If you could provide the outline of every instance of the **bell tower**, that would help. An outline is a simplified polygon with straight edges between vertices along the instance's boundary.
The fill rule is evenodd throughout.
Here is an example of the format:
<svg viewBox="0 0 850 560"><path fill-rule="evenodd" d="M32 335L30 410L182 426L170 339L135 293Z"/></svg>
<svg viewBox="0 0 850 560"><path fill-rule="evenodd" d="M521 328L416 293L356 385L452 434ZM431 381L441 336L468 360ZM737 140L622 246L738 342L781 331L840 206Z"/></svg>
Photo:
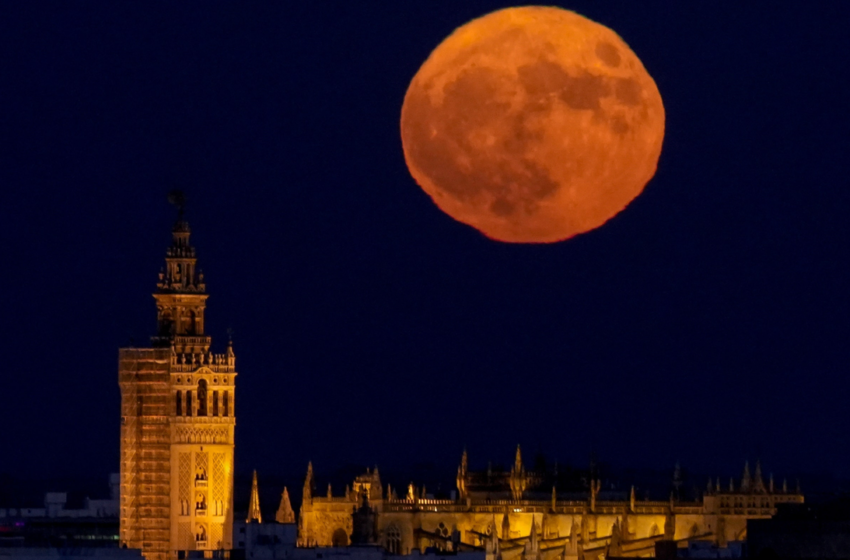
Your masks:
<svg viewBox="0 0 850 560"><path fill-rule="evenodd" d="M169 198L178 208L178 218L172 229L172 238L154 295L157 311L157 330L150 348L126 348L119 351L119 383L122 398L120 543L130 548L140 548L148 560L174 560L180 551L193 550L213 551L232 548L232 501L235 411L235 355L230 342L223 354L211 353L211 337L205 334L204 321L207 295L202 273L198 270L195 250L190 243L190 228L184 217L184 198L176 191Z"/></svg>
<svg viewBox="0 0 850 560"><path fill-rule="evenodd" d="M172 242L166 253L166 266L160 271L157 291L153 294L157 304L157 334L152 341L155 347L175 347L176 352L193 354L208 351L210 346L210 337L204 335L204 315L207 296L203 273L198 270L195 248L190 244L191 230L188 223L184 218L184 200L182 194L172 192L171 199L178 205L178 218L172 229Z"/></svg>

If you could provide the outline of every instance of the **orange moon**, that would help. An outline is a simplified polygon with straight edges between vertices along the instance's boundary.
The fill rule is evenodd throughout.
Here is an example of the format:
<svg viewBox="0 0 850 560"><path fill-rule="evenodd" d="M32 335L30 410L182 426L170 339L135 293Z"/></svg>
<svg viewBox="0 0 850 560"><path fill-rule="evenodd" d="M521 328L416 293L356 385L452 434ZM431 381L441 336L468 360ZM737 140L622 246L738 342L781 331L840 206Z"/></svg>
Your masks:
<svg viewBox="0 0 850 560"><path fill-rule="evenodd" d="M496 11L458 28L433 51L411 82L402 106L401 133L405 159L412 177L444 212L495 240L520 243L544 243L560 241L601 226L639 195L656 170L664 136L665 112L658 88L636 55L614 31L573 12L552 7L519 7Z"/></svg>

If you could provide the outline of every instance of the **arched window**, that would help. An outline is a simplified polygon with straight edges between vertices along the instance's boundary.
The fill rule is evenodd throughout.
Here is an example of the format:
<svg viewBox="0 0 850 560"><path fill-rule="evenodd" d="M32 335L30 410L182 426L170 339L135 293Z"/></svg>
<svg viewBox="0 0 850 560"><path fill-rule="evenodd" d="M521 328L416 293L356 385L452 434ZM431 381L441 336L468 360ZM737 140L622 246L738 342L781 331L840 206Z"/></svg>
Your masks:
<svg viewBox="0 0 850 560"><path fill-rule="evenodd" d="M198 416L207 416L207 383L205 379L201 379L198 384L197 392L198 406Z"/></svg>
<svg viewBox="0 0 850 560"><path fill-rule="evenodd" d="M202 513L206 511L207 507L205 495L201 492L196 493L196 512Z"/></svg>
<svg viewBox="0 0 850 560"><path fill-rule="evenodd" d="M218 391L213 391L213 416L217 417L219 414L219 396Z"/></svg>
<svg viewBox="0 0 850 560"><path fill-rule="evenodd" d="M386 531L386 548L390 555L401 555L401 533L399 529L395 524L391 524Z"/></svg>
<svg viewBox="0 0 850 560"><path fill-rule="evenodd" d="M191 390L187 390L186 393L185 405L186 411L186 416L193 417L192 404L192 394Z"/></svg>
<svg viewBox="0 0 850 560"><path fill-rule="evenodd" d="M193 310L189 312L188 334L193 335L197 334L197 313Z"/></svg>
<svg viewBox="0 0 850 560"><path fill-rule="evenodd" d="M160 317L159 326L159 336L168 336L172 335L174 329L172 312L169 310L163 310Z"/></svg>
<svg viewBox="0 0 850 560"><path fill-rule="evenodd" d="M229 414L229 392L224 390L223 395L223 416L228 418Z"/></svg>
<svg viewBox="0 0 850 560"><path fill-rule="evenodd" d="M199 524L197 528L195 536L196 542L201 543L207 543L207 535L206 528L203 524Z"/></svg>
<svg viewBox="0 0 850 560"><path fill-rule="evenodd" d="M348 536L345 530L341 528L337 528L334 532L332 536L332 547L344 547L348 546Z"/></svg>
<svg viewBox="0 0 850 560"><path fill-rule="evenodd" d="M177 416L182 416L182 395L181 391L177 391L175 394L175 412Z"/></svg>

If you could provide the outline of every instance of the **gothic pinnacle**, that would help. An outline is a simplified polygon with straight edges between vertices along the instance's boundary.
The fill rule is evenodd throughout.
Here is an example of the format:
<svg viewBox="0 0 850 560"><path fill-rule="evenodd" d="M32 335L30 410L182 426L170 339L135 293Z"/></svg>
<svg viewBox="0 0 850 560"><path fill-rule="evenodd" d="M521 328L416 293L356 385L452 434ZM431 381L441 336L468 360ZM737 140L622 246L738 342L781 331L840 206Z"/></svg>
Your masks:
<svg viewBox="0 0 850 560"><path fill-rule="evenodd" d="M292 508L287 488L284 487L281 497L280 505L276 513L275 519L277 522L282 524L295 522L295 514Z"/></svg>
<svg viewBox="0 0 850 560"><path fill-rule="evenodd" d="M262 518L259 501L258 492L257 470L253 471L252 487L247 519L246 518L246 523L250 523L254 521L258 523L262 523Z"/></svg>

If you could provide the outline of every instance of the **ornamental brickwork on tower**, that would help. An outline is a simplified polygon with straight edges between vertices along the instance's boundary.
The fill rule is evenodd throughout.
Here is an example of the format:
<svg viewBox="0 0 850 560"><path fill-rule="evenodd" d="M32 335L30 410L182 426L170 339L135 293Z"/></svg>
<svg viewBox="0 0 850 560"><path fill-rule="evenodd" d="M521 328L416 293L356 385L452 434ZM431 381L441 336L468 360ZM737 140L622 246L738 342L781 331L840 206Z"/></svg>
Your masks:
<svg viewBox="0 0 850 560"><path fill-rule="evenodd" d="M225 353L215 354L210 351L211 339L204 331L204 315L207 296L203 275L197 270L195 250L189 242L190 228L181 214L172 231L172 243L166 254L166 266L160 274L154 297L157 305L157 331L150 348L124 348L119 351L119 384L121 392L121 434L120 541L122 546L141 549L147 560L168 560L176 558L178 551L232 549L233 479L235 411L235 355L229 343Z"/></svg>

